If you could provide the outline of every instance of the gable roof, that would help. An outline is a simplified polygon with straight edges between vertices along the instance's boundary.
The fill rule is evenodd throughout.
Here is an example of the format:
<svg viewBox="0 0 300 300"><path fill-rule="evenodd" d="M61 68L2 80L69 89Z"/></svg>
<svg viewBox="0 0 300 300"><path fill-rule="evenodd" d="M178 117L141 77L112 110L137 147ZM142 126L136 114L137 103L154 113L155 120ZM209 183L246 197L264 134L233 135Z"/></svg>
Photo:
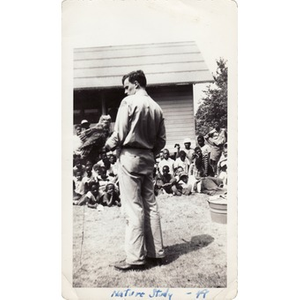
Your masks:
<svg viewBox="0 0 300 300"><path fill-rule="evenodd" d="M167 43L143 44L134 45L112 46L101 47L79 48L74 49L74 89L91 88L103 88L122 87L121 80L124 74L140 69L144 71L147 79L147 86L156 85L182 84L212 82L213 78L211 73L208 69L202 56L195 42L171 42Z"/></svg>

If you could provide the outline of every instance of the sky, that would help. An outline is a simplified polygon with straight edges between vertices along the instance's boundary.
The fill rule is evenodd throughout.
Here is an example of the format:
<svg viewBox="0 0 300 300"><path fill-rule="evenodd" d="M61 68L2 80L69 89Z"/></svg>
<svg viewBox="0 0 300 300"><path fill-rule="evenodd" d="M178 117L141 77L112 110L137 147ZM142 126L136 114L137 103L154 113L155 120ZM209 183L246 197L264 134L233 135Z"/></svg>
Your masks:
<svg viewBox="0 0 300 300"><path fill-rule="evenodd" d="M201 52L210 70L214 72L216 68L215 60L221 57L227 59L235 56L237 21L236 6L233 1L225 0L206 0L200 1L190 0L180 1L176 0L168 1L137 1L125 0L127 1L91 2L87 5L85 1L65 1L63 7L63 32L65 36L72 37L72 41L76 47L86 47L129 44L158 42L196 41Z"/></svg>
<svg viewBox="0 0 300 300"><path fill-rule="evenodd" d="M207 0L197 1L193 0L151 1L143 0L137 1L127 0L125 1L92 1L88 2L82 1L65 1L63 5L63 40L67 46L73 47L94 47L114 45L123 45L145 43L153 43L187 41L195 41L211 73L216 73L216 60L222 57L227 60L229 69L236 69L237 51L237 8L235 2L228 0ZM194 112L196 112L200 99L204 96L203 91L208 84L194 85Z"/></svg>

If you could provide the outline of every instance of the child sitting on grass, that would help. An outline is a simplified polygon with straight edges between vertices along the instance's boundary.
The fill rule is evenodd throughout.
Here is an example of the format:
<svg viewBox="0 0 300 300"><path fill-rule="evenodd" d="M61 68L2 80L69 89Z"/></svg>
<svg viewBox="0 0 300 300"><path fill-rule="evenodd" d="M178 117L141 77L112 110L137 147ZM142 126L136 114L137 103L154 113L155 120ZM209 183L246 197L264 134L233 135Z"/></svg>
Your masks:
<svg viewBox="0 0 300 300"><path fill-rule="evenodd" d="M107 153L104 151L100 151L99 155L99 159L97 163L98 165L103 166L104 166L104 161L107 160L108 160Z"/></svg>
<svg viewBox="0 0 300 300"><path fill-rule="evenodd" d="M111 182L116 183L117 179L117 174L115 174L110 161L108 157L107 159L103 161L105 169L106 169L106 173L107 179Z"/></svg>
<svg viewBox="0 0 300 300"><path fill-rule="evenodd" d="M108 176L107 175L107 170L105 166L100 166L99 173L100 176L98 178L99 185L99 189L101 196L105 193L106 186L110 181Z"/></svg>
<svg viewBox="0 0 300 300"><path fill-rule="evenodd" d="M82 181L84 185L84 190L86 194L88 190L88 186L87 186L89 182L93 181L94 178L93 177L92 169L93 165L91 161L87 161L86 163L85 170L82 180Z"/></svg>
<svg viewBox="0 0 300 300"><path fill-rule="evenodd" d="M100 199L99 186L98 182L97 182L92 181L88 183L88 188L89 190L82 198L78 203L77 205L86 205L90 208L96 209L97 207L100 203Z"/></svg>
<svg viewBox="0 0 300 300"><path fill-rule="evenodd" d="M85 167L82 163L82 161L80 157L76 155L74 155L73 162L73 173L75 176L76 171L81 171L81 174L83 174L85 170Z"/></svg>
<svg viewBox="0 0 300 300"><path fill-rule="evenodd" d="M112 154L114 153L109 153L108 155L108 159L110 163L110 166L108 170L108 176L113 178L114 180L112 181L116 183L118 180L118 169L116 155Z"/></svg>
<svg viewBox="0 0 300 300"><path fill-rule="evenodd" d="M100 201L103 206L107 206L110 207L115 205L120 206L121 206L119 195L119 193L115 185L111 182L107 184L104 191L104 194L101 195L101 197Z"/></svg>
<svg viewBox="0 0 300 300"><path fill-rule="evenodd" d="M154 183L154 192L155 196L157 196L161 194L164 194L163 183L163 182L160 176L158 175L159 176L155 176Z"/></svg>
<svg viewBox="0 0 300 300"><path fill-rule="evenodd" d="M84 185L82 181L82 173L80 170L76 170L78 171L75 171L75 176L73 176L73 202L75 205L84 194Z"/></svg>
<svg viewBox="0 0 300 300"><path fill-rule="evenodd" d="M161 175L162 185L163 190L168 194L172 194L172 191L171 186L172 186L171 182L174 177L170 174L170 171L169 166L164 166L162 170L163 171Z"/></svg>
<svg viewBox="0 0 300 300"><path fill-rule="evenodd" d="M93 167L93 171L94 181L98 182L99 184L99 190L101 195L103 194L107 183L109 182L109 178L107 176L107 171L105 167L106 166L101 166L97 164L96 163Z"/></svg>
<svg viewBox="0 0 300 300"><path fill-rule="evenodd" d="M184 172L182 172L172 180L172 185L171 190L172 188L173 195L179 196L184 195L190 195L192 192L192 185L188 183L188 174Z"/></svg>
<svg viewBox="0 0 300 300"><path fill-rule="evenodd" d="M174 169L177 169L180 165L183 168L184 172L188 173L190 163L189 159L188 159L185 151L181 150L178 154L178 158L175 160L174 165Z"/></svg>

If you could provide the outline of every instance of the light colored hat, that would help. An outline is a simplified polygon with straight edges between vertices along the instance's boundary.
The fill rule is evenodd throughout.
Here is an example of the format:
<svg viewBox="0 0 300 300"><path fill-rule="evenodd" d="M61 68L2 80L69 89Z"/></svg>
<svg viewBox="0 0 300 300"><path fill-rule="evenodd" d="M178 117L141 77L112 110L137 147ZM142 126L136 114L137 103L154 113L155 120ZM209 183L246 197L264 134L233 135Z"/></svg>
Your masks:
<svg viewBox="0 0 300 300"><path fill-rule="evenodd" d="M88 124L90 123L86 120L82 120L81 122L81 126L82 125L87 123Z"/></svg>
<svg viewBox="0 0 300 300"><path fill-rule="evenodd" d="M189 138L185 138L183 142L184 144L187 143L191 143L191 139Z"/></svg>

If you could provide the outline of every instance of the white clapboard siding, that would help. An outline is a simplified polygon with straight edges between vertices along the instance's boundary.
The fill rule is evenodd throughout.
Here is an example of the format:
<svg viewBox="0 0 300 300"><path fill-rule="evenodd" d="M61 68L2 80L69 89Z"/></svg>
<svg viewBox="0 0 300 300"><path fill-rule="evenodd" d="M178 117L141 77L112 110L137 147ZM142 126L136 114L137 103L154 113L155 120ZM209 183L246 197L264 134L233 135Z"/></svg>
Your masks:
<svg viewBox="0 0 300 300"><path fill-rule="evenodd" d="M166 148L168 148L171 152L175 152L174 145L178 142L183 148L183 140L188 136L193 142L195 139L195 127L193 105L193 100L192 85L189 86L169 88L169 89L160 88L157 92L155 91L150 93L154 100L159 104L163 111L165 120L167 139Z"/></svg>

